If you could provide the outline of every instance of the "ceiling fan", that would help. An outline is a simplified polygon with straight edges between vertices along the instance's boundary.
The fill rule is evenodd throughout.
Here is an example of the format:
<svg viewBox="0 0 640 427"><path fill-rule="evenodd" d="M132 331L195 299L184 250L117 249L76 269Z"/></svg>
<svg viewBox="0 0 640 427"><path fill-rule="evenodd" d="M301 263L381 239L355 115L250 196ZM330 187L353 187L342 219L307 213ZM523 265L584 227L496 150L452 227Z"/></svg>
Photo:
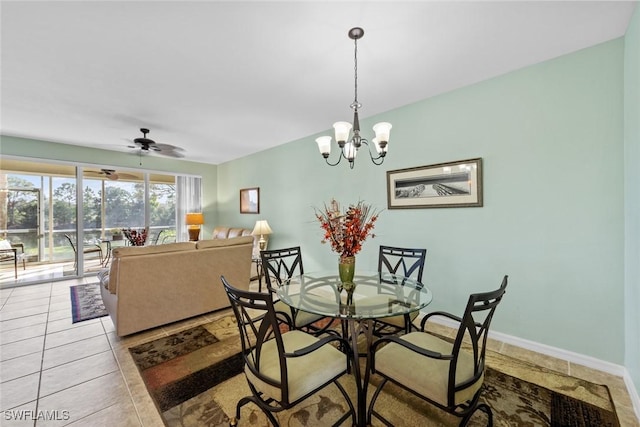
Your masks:
<svg viewBox="0 0 640 427"><path fill-rule="evenodd" d="M139 130L143 133L143 137L136 138L133 140L134 146L130 146L128 147L138 149L140 155L147 154L150 152L155 152L161 155L177 158L181 158L184 157L183 150L182 148L168 144L160 144L146 137L148 133L150 133L149 129L142 128Z"/></svg>
<svg viewBox="0 0 640 427"><path fill-rule="evenodd" d="M101 169L98 171L90 170L86 170L85 173L88 176L103 177L109 180L115 181L121 178L126 179L139 179L136 175L124 173L118 173L113 169Z"/></svg>

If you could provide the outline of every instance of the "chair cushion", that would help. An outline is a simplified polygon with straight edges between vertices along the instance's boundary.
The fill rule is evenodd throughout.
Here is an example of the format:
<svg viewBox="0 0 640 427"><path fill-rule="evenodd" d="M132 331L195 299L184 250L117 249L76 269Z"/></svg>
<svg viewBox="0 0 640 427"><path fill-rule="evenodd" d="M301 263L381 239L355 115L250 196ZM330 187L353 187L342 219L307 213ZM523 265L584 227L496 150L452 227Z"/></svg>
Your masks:
<svg viewBox="0 0 640 427"><path fill-rule="evenodd" d="M289 391L288 402L294 402L322 386L345 371L347 360L345 355L332 345L325 345L311 353L304 356L287 359L288 386ZM263 376L281 383L280 374L280 368L276 343L274 339L263 343L260 364L260 371ZM301 331L291 331L281 335L286 353L309 346L318 341L316 337ZM263 393L265 398L272 398L280 402L284 401L286 397L282 395L280 388L266 383L254 375L249 368L245 366L245 373L249 381L255 386L257 390Z"/></svg>
<svg viewBox="0 0 640 427"><path fill-rule="evenodd" d="M448 380L450 361L435 359L421 355L394 343L389 343L375 353L375 367L377 372L389 377L424 396L444 406L450 406L447 400ZM400 338L415 345L444 355L451 354L453 344L427 333L421 332L412 332ZM456 372L456 384L460 384L473 376L474 368L474 360L472 355L461 349L458 359L458 366ZM455 406L471 399L483 384L484 374L473 385L456 393L454 400Z"/></svg>
<svg viewBox="0 0 640 427"><path fill-rule="evenodd" d="M12 247L9 241L2 239L4 240L0 240L0 249L12 249Z"/></svg>

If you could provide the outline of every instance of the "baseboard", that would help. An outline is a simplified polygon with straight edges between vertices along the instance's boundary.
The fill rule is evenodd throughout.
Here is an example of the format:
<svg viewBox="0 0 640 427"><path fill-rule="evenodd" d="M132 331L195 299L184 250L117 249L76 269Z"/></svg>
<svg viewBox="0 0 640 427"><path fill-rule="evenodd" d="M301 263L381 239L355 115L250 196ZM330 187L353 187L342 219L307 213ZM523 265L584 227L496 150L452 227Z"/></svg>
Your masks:
<svg viewBox="0 0 640 427"><path fill-rule="evenodd" d="M631 399L636 416L640 421L640 396L637 391L634 384L629 372L625 369L625 374L623 378Z"/></svg>
<svg viewBox="0 0 640 427"><path fill-rule="evenodd" d="M626 387L632 402L636 416L640 421L640 397L628 371L624 366L605 361L592 357L543 344L521 338L498 332L489 331L489 336L491 339L512 345L569 362L581 365L623 378ZM429 320L454 329L458 329L458 323L452 320L440 316L436 316ZM418 318L419 320L425 315L421 312ZM414 323L419 324L418 320Z"/></svg>

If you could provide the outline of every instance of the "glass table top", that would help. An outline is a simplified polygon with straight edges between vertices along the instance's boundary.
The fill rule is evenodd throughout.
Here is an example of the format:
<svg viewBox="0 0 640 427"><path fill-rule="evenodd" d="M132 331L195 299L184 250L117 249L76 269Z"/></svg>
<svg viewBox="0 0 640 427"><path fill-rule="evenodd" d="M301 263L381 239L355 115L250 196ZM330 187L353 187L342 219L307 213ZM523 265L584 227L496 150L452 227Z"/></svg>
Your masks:
<svg viewBox="0 0 640 427"><path fill-rule="evenodd" d="M277 289L277 295L285 303L291 307L319 315L351 319L372 319L407 314L425 307L432 301L432 293L424 284L404 277L385 273L381 275L375 271L365 271L357 272L354 278L355 287L352 294L352 298L348 298L348 292L343 288L336 271L320 271L292 277Z"/></svg>

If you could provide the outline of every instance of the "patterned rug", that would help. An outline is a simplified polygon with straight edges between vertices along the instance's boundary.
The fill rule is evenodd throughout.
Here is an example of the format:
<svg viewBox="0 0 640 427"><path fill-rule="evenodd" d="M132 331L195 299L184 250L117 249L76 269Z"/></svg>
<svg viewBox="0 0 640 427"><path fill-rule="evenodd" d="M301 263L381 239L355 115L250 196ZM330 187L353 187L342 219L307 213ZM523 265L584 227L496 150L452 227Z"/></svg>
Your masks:
<svg viewBox="0 0 640 427"><path fill-rule="evenodd" d="M75 323L100 317L106 316L107 312L103 303L100 293L99 283L91 283L91 284L71 286L70 290L72 309L72 323Z"/></svg>
<svg viewBox="0 0 640 427"><path fill-rule="evenodd" d="M199 326L159 339L129 349L149 391L167 427L228 426L229 416L234 416L236 401L250 393L242 368L242 360L239 356L239 339L234 317L227 316L210 323ZM492 408L495 426L612 426L620 426L607 387L570 377L493 352L488 360L483 399ZM398 387L387 384L376 404L376 409L395 426L456 426L460 420L424 403L420 399ZM347 409L342 396L333 384L290 410L275 415L282 426L319 426L332 425ZM262 412L253 403L243 406L239 425L266 426L270 425ZM355 402L356 393L353 377L345 374L340 381ZM486 417L479 411L472 419L471 427L486 426ZM369 399L380 379L375 374L368 389ZM544 380L544 387L521 378ZM371 425L383 425L374 418Z"/></svg>

